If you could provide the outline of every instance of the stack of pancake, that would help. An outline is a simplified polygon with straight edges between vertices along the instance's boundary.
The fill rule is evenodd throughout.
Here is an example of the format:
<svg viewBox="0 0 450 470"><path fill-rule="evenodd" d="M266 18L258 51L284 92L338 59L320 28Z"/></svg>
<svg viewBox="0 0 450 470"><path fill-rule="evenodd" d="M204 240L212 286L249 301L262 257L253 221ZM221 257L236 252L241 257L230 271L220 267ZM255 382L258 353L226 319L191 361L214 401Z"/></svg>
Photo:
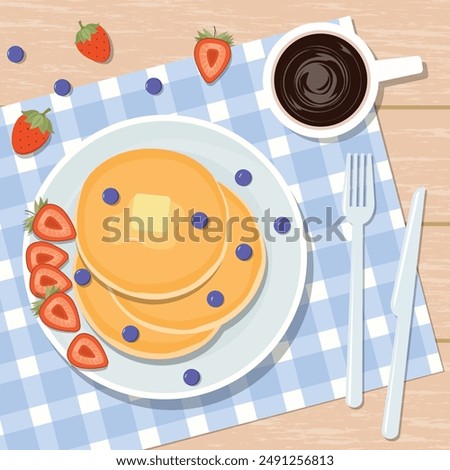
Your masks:
<svg viewBox="0 0 450 470"><path fill-rule="evenodd" d="M257 292L263 277L266 259L263 241L250 211L231 189L217 182L210 172L192 158L172 151L157 149L141 149L123 153L106 160L89 175L80 193L76 217L78 257L75 263L75 271L86 270L90 276L88 283L74 284L75 294L82 313L92 328L108 343L122 352L138 357L156 359L179 357L196 350L212 339L225 324L242 312Z"/></svg>

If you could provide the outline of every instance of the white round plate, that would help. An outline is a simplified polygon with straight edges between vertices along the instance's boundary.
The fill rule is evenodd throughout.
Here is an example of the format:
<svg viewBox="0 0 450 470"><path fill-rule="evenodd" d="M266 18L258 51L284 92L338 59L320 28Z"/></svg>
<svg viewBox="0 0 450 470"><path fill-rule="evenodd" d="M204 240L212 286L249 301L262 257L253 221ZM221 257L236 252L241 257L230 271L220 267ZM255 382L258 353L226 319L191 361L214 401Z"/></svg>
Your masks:
<svg viewBox="0 0 450 470"><path fill-rule="evenodd" d="M163 148L184 153L202 164L222 183L238 194L251 210L253 216L258 217L261 233L270 230L273 241L265 237L267 266L265 278L257 296L235 320L224 326L214 339L199 350L184 357L168 360L142 360L119 352L100 338L109 360L109 366L103 370L93 371L79 370L87 377L111 389L137 397L159 399L178 399L201 395L216 390L237 380L254 368L270 353L285 333L292 321L299 305L305 282L307 256L301 215L293 195L276 169L259 151L242 138L223 128L197 119L173 116L153 116L129 120L107 128L84 140L73 154L65 156L55 167L46 180L37 196L61 206L73 220L79 193L87 176L102 162L119 153L129 150L143 148ZM76 333L62 332L48 328L38 320L44 332L57 351L65 358L68 346ZM261 219L269 208L273 217L285 216L292 220L292 230L286 235L276 234L270 224L265 228ZM238 186L234 179L235 173L242 168L248 169L254 175L251 184L246 187ZM76 251L75 241L60 245L69 253L69 261L62 269L68 277L72 277L72 265ZM189 368L198 369L202 378L197 386L187 386L183 380L183 373ZM81 331L96 335L84 319L80 309ZM36 239L32 236L24 235L24 255L27 246ZM28 288L29 274L24 261L25 280ZM296 240L287 241L296 232ZM30 302L36 300L29 291Z"/></svg>

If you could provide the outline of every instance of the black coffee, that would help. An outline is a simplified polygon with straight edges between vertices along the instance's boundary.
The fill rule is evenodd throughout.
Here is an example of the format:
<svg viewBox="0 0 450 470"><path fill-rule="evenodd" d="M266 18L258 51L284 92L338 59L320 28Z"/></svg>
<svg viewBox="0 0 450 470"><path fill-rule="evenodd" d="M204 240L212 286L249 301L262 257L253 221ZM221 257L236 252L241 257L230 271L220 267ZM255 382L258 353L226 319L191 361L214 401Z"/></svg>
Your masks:
<svg viewBox="0 0 450 470"><path fill-rule="evenodd" d="M331 126L342 122L352 115L359 107L365 96L367 87L367 74L366 67L360 55L352 45L339 37L330 34L318 33L303 37L291 44L281 55L276 66L274 80L276 94L281 105L290 116L304 124L320 127Z"/></svg>

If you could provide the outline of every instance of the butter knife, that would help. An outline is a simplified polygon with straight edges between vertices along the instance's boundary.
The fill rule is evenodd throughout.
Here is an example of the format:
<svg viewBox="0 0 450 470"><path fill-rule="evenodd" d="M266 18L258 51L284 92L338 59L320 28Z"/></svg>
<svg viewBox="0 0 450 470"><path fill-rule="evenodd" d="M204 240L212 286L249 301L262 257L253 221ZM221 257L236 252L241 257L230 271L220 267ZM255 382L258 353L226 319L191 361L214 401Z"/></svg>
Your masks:
<svg viewBox="0 0 450 470"><path fill-rule="evenodd" d="M421 235L421 228L423 216L425 195L425 188L418 188L412 198L410 211L395 282L391 303L392 312L398 317L395 334L388 387L382 427L382 434L387 439L394 439L399 436L404 390L404 384L406 372L412 318Z"/></svg>

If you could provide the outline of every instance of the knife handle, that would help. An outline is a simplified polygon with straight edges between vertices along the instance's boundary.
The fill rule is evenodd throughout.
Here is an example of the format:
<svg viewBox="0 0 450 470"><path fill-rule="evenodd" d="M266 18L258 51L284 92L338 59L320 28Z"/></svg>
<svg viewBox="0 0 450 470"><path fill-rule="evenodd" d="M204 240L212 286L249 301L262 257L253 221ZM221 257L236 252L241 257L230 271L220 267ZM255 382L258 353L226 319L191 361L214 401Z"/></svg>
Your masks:
<svg viewBox="0 0 450 470"><path fill-rule="evenodd" d="M387 439L393 439L397 438L399 434L403 401L404 387L406 372L409 341L412 319L412 315L405 314L398 317L394 341L388 388L387 392L382 429L383 436Z"/></svg>

